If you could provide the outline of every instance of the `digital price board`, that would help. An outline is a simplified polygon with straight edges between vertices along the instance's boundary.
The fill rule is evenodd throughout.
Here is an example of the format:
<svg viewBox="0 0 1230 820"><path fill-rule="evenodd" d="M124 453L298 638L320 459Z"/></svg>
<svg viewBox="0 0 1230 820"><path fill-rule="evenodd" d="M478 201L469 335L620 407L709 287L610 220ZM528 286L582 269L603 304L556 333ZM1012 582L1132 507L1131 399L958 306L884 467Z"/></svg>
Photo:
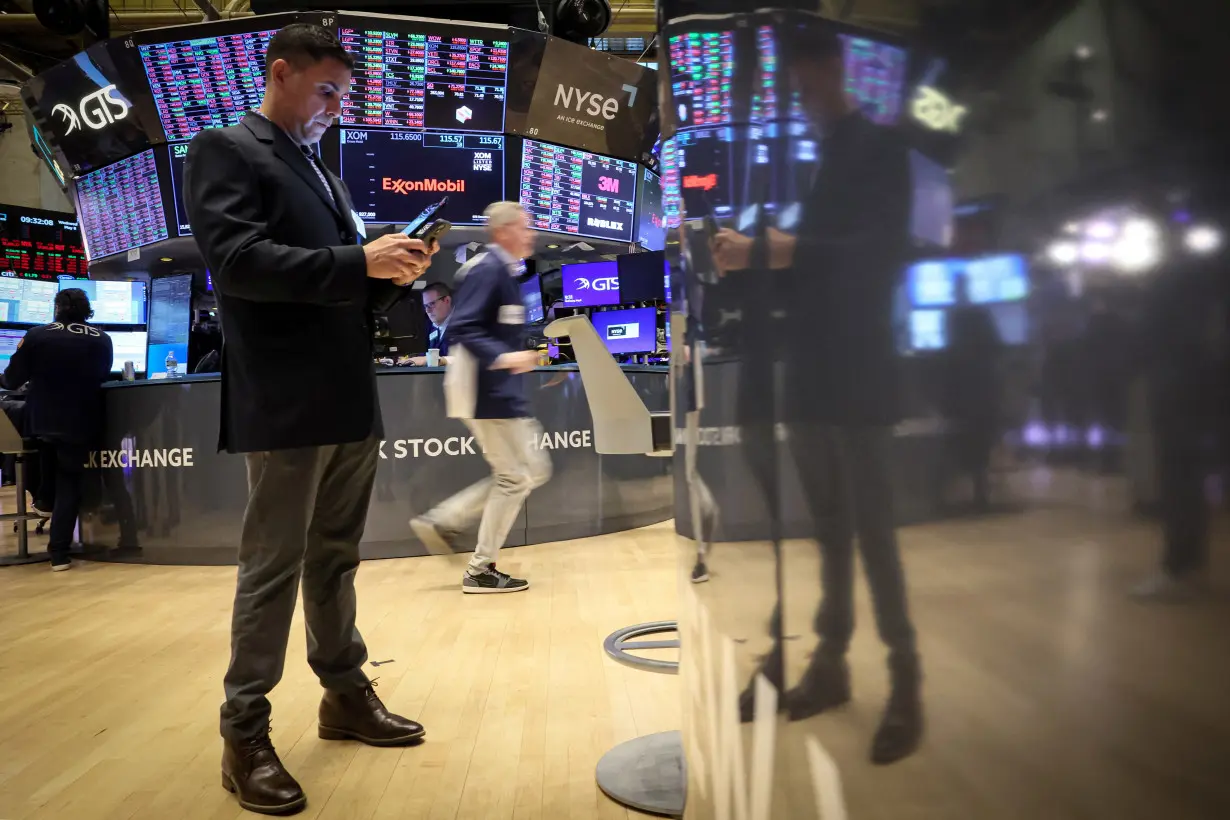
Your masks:
<svg viewBox="0 0 1230 820"><path fill-rule="evenodd" d="M520 202L530 215L536 229L631 243L635 216L635 191L638 166L633 163L580 150L550 145L526 139L523 144L520 189Z"/></svg>
<svg viewBox="0 0 1230 820"><path fill-rule="evenodd" d="M139 52L167 141L188 141L198 132L206 128L231 126L239 122L246 112L260 106L264 90L266 66L265 53L277 28L267 30L208 36L139 45Z"/></svg>
<svg viewBox="0 0 1230 820"><path fill-rule="evenodd" d="M0 276L54 280L61 276L86 277L88 267L76 217L72 214L0 205Z"/></svg>
<svg viewBox="0 0 1230 820"><path fill-rule="evenodd" d="M341 43L356 58L351 90L343 102L342 123L348 125L429 130L503 132L508 70L509 48L507 28L445 25L393 20L358 22L361 18L343 17L338 33ZM386 30L395 24L405 28L399 31Z"/></svg>
<svg viewBox="0 0 1230 820"><path fill-rule="evenodd" d="M360 218L369 223L405 224L412 220L427 206L446 196L450 199L442 216L455 225L474 225L483 223L483 212L488 205L504 198L504 137L499 135L341 128L340 133L340 176L346 183Z"/></svg>
<svg viewBox="0 0 1230 820"><path fill-rule="evenodd" d="M78 212L89 259L94 260L167 239L168 233L153 148L82 177L75 184Z"/></svg>
<svg viewBox="0 0 1230 820"><path fill-rule="evenodd" d="M735 34L731 31L711 32L693 32L670 37L669 43L672 71L671 84L674 104L678 107L677 116L680 128L722 125L733 122L733 88L735 69Z"/></svg>

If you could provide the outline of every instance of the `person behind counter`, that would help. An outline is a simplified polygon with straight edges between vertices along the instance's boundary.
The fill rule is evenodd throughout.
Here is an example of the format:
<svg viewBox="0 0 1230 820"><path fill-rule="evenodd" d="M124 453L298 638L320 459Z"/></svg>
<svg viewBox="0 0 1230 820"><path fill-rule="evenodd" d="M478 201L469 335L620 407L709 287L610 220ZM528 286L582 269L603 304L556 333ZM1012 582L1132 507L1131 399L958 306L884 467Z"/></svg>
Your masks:
<svg viewBox="0 0 1230 820"><path fill-rule="evenodd" d="M426 270L434 249L397 232L360 245L363 228L343 182L325 169L311 149L340 114L341 100L350 88L354 61L330 30L310 24L292 24L275 33L267 49L265 94L259 111L248 112L237 126L202 130L191 142L186 162L184 198L194 238L213 275L223 328L220 448L246 456L250 492L240 539L230 665L224 679L222 783L246 809L267 814L296 813L306 805L305 792L280 762L269 736L270 704L267 696L282 677L289 631L302 578L309 664L326 690L319 708L319 736L326 740L357 740L373 746L409 745L425 736L421 724L388 712L362 669L368 653L356 625L355 575L383 431L372 362L373 313L396 301L394 296Z"/></svg>
<svg viewBox="0 0 1230 820"><path fill-rule="evenodd" d="M428 350L438 350L441 365L446 365L449 345L449 338L447 334L448 323L453 310L453 294L449 286L441 282L428 284L422 295L423 305L428 318L432 322L433 328L428 338ZM427 356L412 357L410 364L414 366L426 366Z"/></svg>
<svg viewBox="0 0 1230 820"><path fill-rule="evenodd" d="M29 331L19 344L2 376L4 386L15 388L28 384L23 434L40 440L41 486L36 496L38 508L52 512L48 548L53 572L71 568L69 550L81 503L82 472L90 446L95 444L102 430L103 404L101 386L110 374L114 351L109 335L86 323L94 315L87 294L77 287L60 291L54 300L55 322Z"/></svg>
<svg viewBox="0 0 1230 820"><path fill-rule="evenodd" d="M485 211L489 242L486 252L477 256L459 270L456 306L449 322L454 347L444 381L449 418L460 418L472 432L492 470L492 476L475 483L409 523L415 533L429 550L442 555L452 551L451 539L481 515L476 551L462 580L463 593L508 593L528 589L528 582L499 571L496 566L499 553L527 496L551 477L551 461L537 445L543 431L531 414L521 375L536 368L538 353L524 349L526 311L518 282L518 264L534 250L534 235L527 212L516 202L494 202Z"/></svg>

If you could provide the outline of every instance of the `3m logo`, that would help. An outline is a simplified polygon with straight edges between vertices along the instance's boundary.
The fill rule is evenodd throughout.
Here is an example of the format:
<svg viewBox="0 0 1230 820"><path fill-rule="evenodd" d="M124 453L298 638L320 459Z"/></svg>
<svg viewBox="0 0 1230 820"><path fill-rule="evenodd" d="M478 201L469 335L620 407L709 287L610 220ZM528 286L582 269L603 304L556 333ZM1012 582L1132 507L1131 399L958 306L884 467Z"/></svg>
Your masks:
<svg viewBox="0 0 1230 820"><path fill-rule="evenodd" d="M578 113L586 113L590 116L601 116L607 120L613 120L619 111L620 103L615 97L605 97L594 92L587 92L561 83L557 87L554 102L556 106L574 110ZM637 94L636 86L624 84L620 89L629 94L628 105L634 107Z"/></svg>
<svg viewBox="0 0 1230 820"><path fill-rule="evenodd" d="M618 289L618 277L605 277L603 278L596 278L592 280L584 278L579 278L575 280L577 290L591 290L604 292L613 291Z"/></svg>
<svg viewBox="0 0 1230 820"><path fill-rule="evenodd" d="M83 123L92 130L100 130L115 121L125 119L131 107L130 103L119 95L115 85L111 84L82 98L77 106L77 110L64 103L55 104L51 112L60 117L67 125L66 136L81 128Z"/></svg>
<svg viewBox="0 0 1230 820"><path fill-rule="evenodd" d="M598 187L600 191L608 193L618 194L620 189L620 180L616 178L612 178L600 175Z"/></svg>
<svg viewBox="0 0 1230 820"><path fill-rule="evenodd" d="M718 183L717 174L702 175L685 175L683 179L682 187L686 189L700 189L705 191L709 191L715 188Z"/></svg>
<svg viewBox="0 0 1230 820"><path fill-rule="evenodd" d="M446 180L432 179L416 180L396 179L385 177L382 181L382 190L400 194L408 194L418 192L430 192L465 193L465 180Z"/></svg>

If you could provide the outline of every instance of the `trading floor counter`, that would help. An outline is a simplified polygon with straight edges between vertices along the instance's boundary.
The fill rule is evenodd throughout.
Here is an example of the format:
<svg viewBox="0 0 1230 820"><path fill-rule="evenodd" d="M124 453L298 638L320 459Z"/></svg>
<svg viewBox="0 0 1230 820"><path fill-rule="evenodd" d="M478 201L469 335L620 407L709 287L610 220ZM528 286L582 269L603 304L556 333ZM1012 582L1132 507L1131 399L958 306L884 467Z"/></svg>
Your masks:
<svg viewBox="0 0 1230 820"><path fill-rule="evenodd" d="M114 383L105 388L107 416L104 449L91 453L87 462L86 497L81 516L81 540L88 558L141 563L217 565L235 564L247 491L244 457L216 452L221 381L215 374L170 380ZM551 481L531 495L507 543L512 546L583 537L624 530L667 520L672 514L672 459L637 455L601 456L594 452L592 422L579 372L572 365L539 368L528 376L530 400L545 432L539 445L549 451L555 468ZM423 547L409 533L408 520L488 473L488 467L463 423L445 417L442 368L383 369L377 376L385 434L362 550L364 559L424 555ZM624 366L625 373L651 410L666 410L670 402L666 367ZM472 549L475 533L466 533L459 543Z"/></svg>

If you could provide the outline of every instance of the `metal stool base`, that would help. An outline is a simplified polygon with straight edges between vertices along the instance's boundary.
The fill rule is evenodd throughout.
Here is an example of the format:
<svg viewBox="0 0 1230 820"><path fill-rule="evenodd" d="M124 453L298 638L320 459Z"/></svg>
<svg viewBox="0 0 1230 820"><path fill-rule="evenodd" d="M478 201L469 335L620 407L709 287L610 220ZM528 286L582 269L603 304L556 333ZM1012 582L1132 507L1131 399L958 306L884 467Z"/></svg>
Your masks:
<svg viewBox="0 0 1230 820"><path fill-rule="evenodd" d="M618 745L603 756L596 767L596 781L606 795L621 805L641 811L671 817L682 817L686 794L686 768L680 731L670 731L637 738Z"/></svg>
<svg viewBox="0 0 1230 820"><path fill-rule="evenodd" d="M45 552L33 553L0 556L0 566L14 566L48 562L50 558L49 554Z"/></svg>

